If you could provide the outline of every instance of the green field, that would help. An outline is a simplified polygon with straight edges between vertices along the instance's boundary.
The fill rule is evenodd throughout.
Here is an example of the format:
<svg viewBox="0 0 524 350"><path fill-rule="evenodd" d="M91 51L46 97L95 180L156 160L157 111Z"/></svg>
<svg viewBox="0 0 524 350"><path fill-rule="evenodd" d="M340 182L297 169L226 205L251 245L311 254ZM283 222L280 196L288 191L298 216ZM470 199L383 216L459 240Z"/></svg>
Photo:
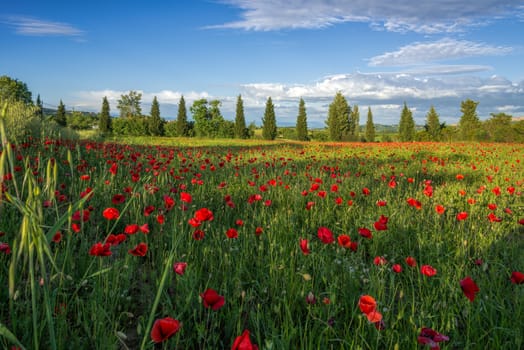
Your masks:
<svg viewBox="0 0 524 350"><path fill-rule="evenodd" d="M2 348L57 349L227 349L258 344L258 349L419 349L438 344L444 349L516 349L524 347L524 292L520 272L524 272L524 215L522 195L524 180L524 146L520 144L434 143L316 143L147 138L121 138L110 142L39 140L1 147L0 248L1 274L0 343ZM425 327L446 336L437 336Z"/></svg>

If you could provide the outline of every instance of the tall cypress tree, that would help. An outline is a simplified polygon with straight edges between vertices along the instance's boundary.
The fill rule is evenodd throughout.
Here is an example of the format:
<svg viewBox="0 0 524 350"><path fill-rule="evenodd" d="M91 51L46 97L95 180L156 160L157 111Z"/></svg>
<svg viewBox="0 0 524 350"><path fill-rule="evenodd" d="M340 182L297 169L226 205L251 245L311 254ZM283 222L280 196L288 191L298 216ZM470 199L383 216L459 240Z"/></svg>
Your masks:
<svg viewBox="0 0 524 350"><path fill-rule="evenodd" d="M365 134L366 134L366 141L369 142L374 142L375 140L375 127L373 121L373 117L372 112L370 107L368 107L368 111L367 118Z"/></svg>
<svg viewBox="0 0 524 350"><path fill-rule="evenodd" d="M159 104L157 100L157 97L155 96L152 102L150 114L150 117L148 121L149 127L149 133L154 136L162 136L163 134L163 121L160 116L160 111Z"/></svg>
<svg viewBox="0 0 524 350"><path fill-rule="evenodd" d="M238 95L237 100L236 107L235 128L235 137L244 139L248 137L248 132L247 132L245 119L244 112L243 101L241 95Z"/></svg>
<svg viewBox="0 0 524 350"><path fill-rule="evenodd" d="M111 123L110 110L109 101L108 103L107 97L103 97L102 107L99 118L99 128L100 132L105 133L110 133L112 129Z"/></svg>
<svg viewBox="0 0 524 350"><path fill-rule="evenodd" d="M262 129L263 127L262 134L264 139L269 140L274 140L277 135L277 130L276 119L275 115L274 108L271 97L268 97L264 114L262 121Z"/></svg>
<svg viewBox="0 0 524 350"><path fill-rule="evenodd" d="M354 140L358 140L359 132L359 125L360 115L358 105L356 105L351 109L350 113L349 124L349 130L350 138Z"/></svg>
<svg viewBox="0 0 524 350"><path fill-rule="evenodd" d="M299 104L298 114L297 118L296 127L297 139L301 141L306 141L308 140L308 136L307 117L305 103L303 99L304 98L301 98Z"/></svg>
<svg viewBox="0 0 524 350"><path fill-rule="evenodd" d="M44 116L43 107L43 102L41 99L39 94L37 95L36 106L36 115L42 120Z"/></svg>
<svg viewBox="0 0 524 350"><path fill-rule="evenodd" d="M176 135L180 137L184 136L188 136L187 134L188 130L187 111L184 98L182 94L179 102L178 109L176 124Z"/></svg>
<svg viewBox="0 0 524 350"><path fill-rule="evenodd" d="M476 108L479 103L469 99L461 102L461 111L463 114L460 119L459 124L459 128L461 139L467 141L471 141L475 140L480 131L481 124L476 112Z"/></svg>
<svg viewBox="0 0 524 350"><path fill-rule="evenodd" d="M341 141L344 135L349 132L349 115L351 110L345 98L339 90L335 96L333 102L329 105L328 117L326 122L331 141Z"/></svg>
<svg viewBox="0 0 524 350"><path fill-rule="evenodd" d="M62 126L66 126L67 125L67 121L66 116L65 106L62 101L61 99L60 102L58 106L55 120L58 124Z"/></svg>
<svg viewBox="0 0 524 350"><path fill-rule="evenodd" d="M413 141L415 134L415 126L414 121L411 110L408 108L406 103L405 103L401 114L399 126L399 133L400 141Z"/></svg>
<svg viewBox="0 0 524 350"><path fill-rule="evenodd" d="M429 134L432 141L436 141L440 140L441 126L439 119L439 116L435 110L434 106L431 106L429 111L426 116L426 123L425 128L428 133Z"/></svg>

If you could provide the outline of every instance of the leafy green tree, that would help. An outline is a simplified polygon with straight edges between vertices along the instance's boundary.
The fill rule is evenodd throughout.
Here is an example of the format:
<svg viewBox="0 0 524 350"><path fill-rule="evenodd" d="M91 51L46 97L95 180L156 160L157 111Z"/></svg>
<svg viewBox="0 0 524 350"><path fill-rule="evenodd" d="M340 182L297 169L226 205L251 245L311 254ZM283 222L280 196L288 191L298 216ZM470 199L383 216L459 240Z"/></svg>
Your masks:
<svg viewBox="0 0 524 350"><path fill-rule="evenodd" d="M37 116L38 117L42 120L44 117L43 105L43 101L41 99L39 94L37 95L36 106L36 112L35 112Z"/></svg>
<svg viewBox="0 0 524 350"><path fill-rule="evenodd" d="M211 122L211 116L208 110L208 103L207 99L200 99L194 101L190 108L195 125L194 124L195 132L197 137L209 137L213 132L213 128Z"/></svg>
<svg viewBox="0 0 524 350"><path fill-rule="evenodd" d="M187 136L188 136L188 128L187 111L184 98L182 94L179 102L176 123L176 135L180 137Z"/></svg>
<svg viewBox="0 0 524 350"><path fill-rule="evenodd" d="M399 126L399 133L400 141L413 141L415 134L415 125L411 110L408 108L406 103L405 103L401 114Z"/></svg>
<svg viewBox="0 0 524 350"><path fill-rule="evenodd" d="M121 95L121 97L118 101L117 107L120 111L120 116L125 118L138 117L142 116L141 106L141 102L142 94L132 90L127 94Z"/></svg>
<svg viewBox="0 0 524 350"><path fill-rule="evenodd" d="M276 119L275 115L274 108L271 97L268 97L265 110L264 115L262 119L262 134L264 139L269 140L274 140L277 135L277 130Z"/></svg>
<svg viewBox="0 0 524 350"><path fill-rule="evenodd" d="M358 138L360 130L359 121L360 123L360 115L358 105L355 105L351 110L350 108L349 121L349 138L354 141L359 139Z"/></svg>
<svg viewBox="0 0 524 350"><path fill-rule="evenodd" d="M104 96L102 104L102 108L99 117L99 131L103 133L110 133L112 130L111 120L110 113L110 108L109 103L106 96L105 98Z"/></svg>
<svg viewBox="0 0 524 350"><path fill-rule="evenodd" d="M504 113L499 113L495 114L491 113L491 118L485 122L485 129L488 134L491 141L498 142L515 142L517 138L514 130L512 127L512 116Z"/></svg>
<svg viewBox="0 0 524 350"><path fill-rule="evenodd" d="M375 140L375 127L373 121L373 117L372 112L370 107L368 107L368 111L366 124L365 137L367 142L374 142Z"/></svg>
<svg viewBox="0 0 524 350"><path fill-rule="evenodd" d="M238 95L237 100L236 106L235 129L235 137L243 139L248 138L248 131L246 127L246 123L244 113L243 101L241 95Z"/></svg>
<svg viewBox="0 0 524 350"><path fill-rule="evenodd" d="M149 127L149 133L153 136L163 136L164 134L164 122L160 115L160 109L159 104L157 100L157 97L155 96L152 102L149 120L148 119Z"/></svg>
<svg viewBox="0 0 524 350"><path fill-rule="evenodd" d="M480 102L476 102L470 99L461 102L461 109L462 115L459 122L459 126L460 136L462 140L468 141L472 141L477 139L481 130L481 124L476 111L477 106Z"/></svg>
<svg viewBox="0 0 524 350"><path fill-rule="evenodd" d="M58 106L55 118L55 121L61 126L65 126L67 125L67 121L66 114L65 106L62 101L61 99L60 102Z"/></svg>
<svg viewBox="0 0 524 350"><path fill-rule="evenodd" d="M442 127L440 122L439 120L439 116L436 111L434 107L435 106L431 106L429 111L426 116L426 120L425 129L429 135L431 140L434 141L439 141L441 137L441 131Z"/></svg>
<svg viewBox="0 0 524 350"><path fill-rule="evenodd" d="M304 98L301 98L299 104L298 114L296 124L296 131L297 139L301 141L305 141L309 140L308 135L307 117L305 103L303 99Z"/></svg>
<svg viewBox="0 0 524 350"><path fill-rule="evenodd" d="M28 89L26 84L16 79L13 79L5 75L0 76L0 100L12 102L19 101L27 105L33 105L32 97L32 93Z"/></svg>
<svg viewBox="0 0 524 350"><path fill-rule="evenodd" d="M349 120L350 108L345 98L341 92L337 92L332 103L330 104L328 113L328 117L326 121L330 138L333 141L341 141L350 128L349 125Z"/></svg>

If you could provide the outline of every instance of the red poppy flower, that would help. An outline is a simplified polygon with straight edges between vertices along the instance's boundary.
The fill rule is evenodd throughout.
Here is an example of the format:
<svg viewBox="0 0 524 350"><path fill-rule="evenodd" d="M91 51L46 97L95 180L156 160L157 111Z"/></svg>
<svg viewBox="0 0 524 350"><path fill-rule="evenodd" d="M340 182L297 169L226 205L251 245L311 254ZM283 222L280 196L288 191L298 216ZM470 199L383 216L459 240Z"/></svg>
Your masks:
<svg viewBox="0 0 524 350"><path fill-rule="evenodd" d="M144 210L144 216L148 217L150 215L155 211L155 207L151 205L147 206L146 206Z"/></svg>
<svg viewBox="0 0 524 350"><path fill-rule="evenodd" d="M358 242L352 241L350 245L350 249L352 252L356 252L358 249Z"/></svg>
<svg viewBox="0 0 524 350"><path fill-rule="evenodd" d="M103 213L103 217L108 220L115 220L119 218L120 214L119 210L115 208L111 207L104 209Z"/></svg>
<svg viewBox="0 0 524 350"><path fill-rule="evenodd" d="M113 163L110 168L109 171L112 175L116 175L118 170L118 165L117 163Z"/></svg>
<svg viewBox="0 0 524 350"><path fill-rule="evenodd" d="M426 185L426 186L423 191L424 195L426 195L426 196L431 198L433 195L433 187L430 185Z"/></svg>
<svg viewBox="0 0 524 350"><path fill-rule="evenodd" d="M426 276L431 277L437 274L437 270L430 265L422 265L420 270L422 274L423 274Z"/></svg>
<svg viewBox="0 0 524 350"><path fill-rule="evenodd" d="M71 229L76 233L77 233L81 231L81 225L77 223L72 223L71 225Z"/></svg>
<svg viewBox="0 0 524 350"><path fill-rule="evenodd" d="M517 271L513 271L511 277L511 282L514 284L523 284L524 282L524 273Z"/></svg>
<svg viewBox="0 0 524 350"><path fill-rule="evenodd" d="M177 262L173 264L173 269L175 273L181 276L184 275L186 267L187 267L187 263L185 262Z"/></svg>
<svg viewBox="0 0 524 350"><path fill-rule="evenodd" d="M159 343L165 341L178 332L181 326L179 321L170 317L168 317L161 319L157 319L154 323L151 332L151 338L155 343Z"/></svg>
<svg viewBox="0 0 524 350"><path fill-rule="evenodd" d="M52 239L52 241L55 243L59 243L61 241L62 237L62 236L61 232L56 232Z"/></svg>
<svg viewBox="0 0 524 350"><path fill-rule="evenodd" d="M89 251L89 255L96 256L110 256L112 253L110 249L111 245L108 243L103 243L100 242L96 243L91 247Z"/></svg>
<svg viewBox="0 0 524 350"><path fill-rule="evenodd" d="M502 220L502 219L498 217L492 212L490 212L487 217L490 222L501 222Z"/></svg>
<svg viewBox="0 0 524 350"><path fill-rule="evenodd" d="M362 191L363 195L367 195L366 196L370 194L371 193L370 189L366 188L363 188Z"/></svg>
<svg viewBox="0 0 524 350"><path fill-rule="evenodd" d="M205 235L204 231L200 230L195 230L193 233L193 239L199 241L197 240L202 240L205 236Z"/></svg>
<svg viewBox="0 0 524 350"><path fill-rule="evenodd" d="M387 261L384 257L380 256L376 256L373 261L374 265L379 266L387 264Z"/></svg>
<svg viewBox="0 0 524 350"><path fill-rule="evenodd" d="M11 249L8 243L0 242L0 252L5 253L3 254L7 254L6 255L11 253Z"/></svg>
<svg viewBox="0 0 524 350"><path fill-rule="evenodd" d="M112 198L112 203L115 205L121 204L125 202L125 196L121 194L115 194Z"/></svg>
<svg viewBox="0 0 524 350"><path fill-rule="evenodd" d="M322 242L326 244L330 244L334 242L334 239L335 241L332 231L325 227L319 227L317 234L318 237Z"/></svg>
<svg viewBox="0 0 524 350"><path fill-rule="evenodd" d="M208 288L205 292L200 294L204 307L209 308L210 308L215 311L221 308L225 303L225 298L217 293L214 289L212 289Z"/></svg>
<svg viewBox="0 0 524 350"><path fill-rule="evenodd" d="M439 350L440 348L438 343L444 341L448 341L449 339L450 338L433 330L429 328L423 327L417 339L418 343L424 345L429 345L432 350Z"/></svg>
<svg viewBox="0 0 524 350"><path fill-rule="evenodd" d="M408 206L409 205L416 208L420 210L422 207L422 203L419 201L411 197L407 199Z"/></svg>
<svg viewBox="0 0 524 350"><path fill-rule="evenodd" d="M387 201L383 200L378 200L376 203L377 206L382 207L387 205Z"/></svg>
<svg viewBox="0 0 524 350"><path fill-rule="evenodd" d="M137 233L139 229L139 225L137 224L130 224L125 227L124 232L129 235L132 235Z"/></svg>
<svg viewBox="0 0 524 350"><path fill-rule="evenodd" d="M209 209L205 208L201 208L195 212L194 218L201 222L208 221L212 221L214 218L213 214Z"/></svg>
<svg viewBox="0 0 524 350"><path fill-rule="evenodd" d="M174 205L175 203L174 199L167 195L164 195L163 199L164 201L164 206L166 210L170 210Z"/></svg>
<svg viewBox="0 0 524 350"><path fill-rule="evenodd" d="M121 234L113 235L115 234L110 234L106 239L105 243L107 243L113 246L119 245L121 243L126 240L126 236L125 234Z"/></svg>
<svg viewBox="0 0 524 350"><path fill-rule="evenodd" d="M140 232L142 232L144 234L149 234L150 232L149 228L148 223L146 223L142 225L139 228Z"/></svg>
<svg viewBox="0 0 524 350"><path fill-rule="evenodd" d="M140 256L142 257L146 255L148 248L147 244L142 242L140 243L132 249L128 251L129 253L130 254L136 256Z"/></svg>
<svg viewBox="0 0 524 350"><path fill-rule="evenodd" d="M366 316L367 317L369 322L374 323L380 322L382 319L382 314L379 312L375 310L374 311L367 313Z"/></svg>
<svg viewBox="0 0 524 350"><path fill-rule="evenodd" d="M407 265L411 267L415 267L417 264L416 260L414 260L416 259L410 256L407 256L405 260Z"/></svg>
<svg viewBox="0 0 524 350"><path fill-rule="evenodd" d="M480 290L476 283L471 279L472 278L468 276L466 277L460 281L460 285L463 292L466 297L472 302L474 301L476 293L478 293Z"/></svg>
<svg viewBox="0 0 524 350"><path fill-rule="evenodd" d="M456 218L459 222L460 221L467 219L468 215L468 213L466 212L459 212L456 216Z"/></svg>
<svg viewBox="0 0 524 350"><path fill-rule="evenodd" d="M441 205L436 205L435 207L435 211L440 215L444 214L445 210L445 207Z"/></svg>
<svg viewBox="0 0 524 350"><path fill-rule="evenodd" d="M261 227L257 227L255 230L255 234L256 236L260 236L263 232L263 228Z"/></svg>
<svg viewBox="0 0 524 350"><path fill-rule="evenodd" d="M238 238L238 232L235 228L231 228L227 230L226 235L227 237L231 239L236 238Z"/></svg>
<svg viewBox="0 0 524 350"><path fill-rule="evenodd" d="M402 271L402 266L399 264L395 264L392 266L392 270L396 273L401 273Z"/></svg>
<svg viewBox="0 0 524 350"><path fill-rule="evenodd" d="M234 341L231 349L234 350L258 350L258 346L256 344L252 344L250 337L250 333L249 330L244 330L244 331L241 336L236 337Z"/></svg>
<svg viewBox="0 0 524 350"><path fill-rule="evenodd" d="M157 215L156 219L159 224L162 225L165 223L165 219L164 215L160 214L158 215Z"/></svg>
<svg viewBox="0 0 524 350"><path fill-rule="evenodd" d="M366 228L358 228L358 232L361 236L365 238L370 239L372 238L372 234L371 230L370 230Z"/></svg>
<svg viewBox="0 0 524 350"><path fill-rule="evenodd" d="M351 246L351 240L349 236L348 235L342 234L337 237L338 244L342 247L347 248L349 249Z"/></svg>
<svg viewBox="0 0 524 350"><path fill-rule="evenodd" d="M201 225L201 221L195 218L190 218L188 221L189 224L194 227L199 227Z"/></svg>
<svg viewBox="0 0 524 350"><path fill-rule="evenodd" d="M386 217L383 215L381 215L379 219L374 223L374 227L377 231L381 231L386 230L388 229L387 225L388 221L388 217Z"/></svg>
<svg viewBox="0 0 524 350"><path fill-rule="evenodd" d="M307 239L303 239L301 238L299 242L300 246L301 249L303 254L306 255L310 254L310 251L308 247L308 243L309 243Z"/></svg>
<svg viewBox="0 0 524 350"><path fill-rule="evenodd" d="M376 310L376 302L374 298L372 296L368 295L364 295L360 297L359 302L359 307L362 313L367 314Z"/></svg>

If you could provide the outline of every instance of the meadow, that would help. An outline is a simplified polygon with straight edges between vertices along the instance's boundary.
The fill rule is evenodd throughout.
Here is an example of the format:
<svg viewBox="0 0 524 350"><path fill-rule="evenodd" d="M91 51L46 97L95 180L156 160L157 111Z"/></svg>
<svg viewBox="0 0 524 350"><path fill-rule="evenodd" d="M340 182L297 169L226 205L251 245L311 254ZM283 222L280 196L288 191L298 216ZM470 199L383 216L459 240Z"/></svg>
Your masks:
<svg viewBox="0 0 524 350"><path fill-rule="evenodd" d="M321 143L237 141L220 142L168 139L128 139L123 142L35 140L13 146L3 139L0 160L0 285L0 345L7 349L363 349L513 349L524 348L524 216L522 194L524 179L524 144L424 143Z"/></svg>

